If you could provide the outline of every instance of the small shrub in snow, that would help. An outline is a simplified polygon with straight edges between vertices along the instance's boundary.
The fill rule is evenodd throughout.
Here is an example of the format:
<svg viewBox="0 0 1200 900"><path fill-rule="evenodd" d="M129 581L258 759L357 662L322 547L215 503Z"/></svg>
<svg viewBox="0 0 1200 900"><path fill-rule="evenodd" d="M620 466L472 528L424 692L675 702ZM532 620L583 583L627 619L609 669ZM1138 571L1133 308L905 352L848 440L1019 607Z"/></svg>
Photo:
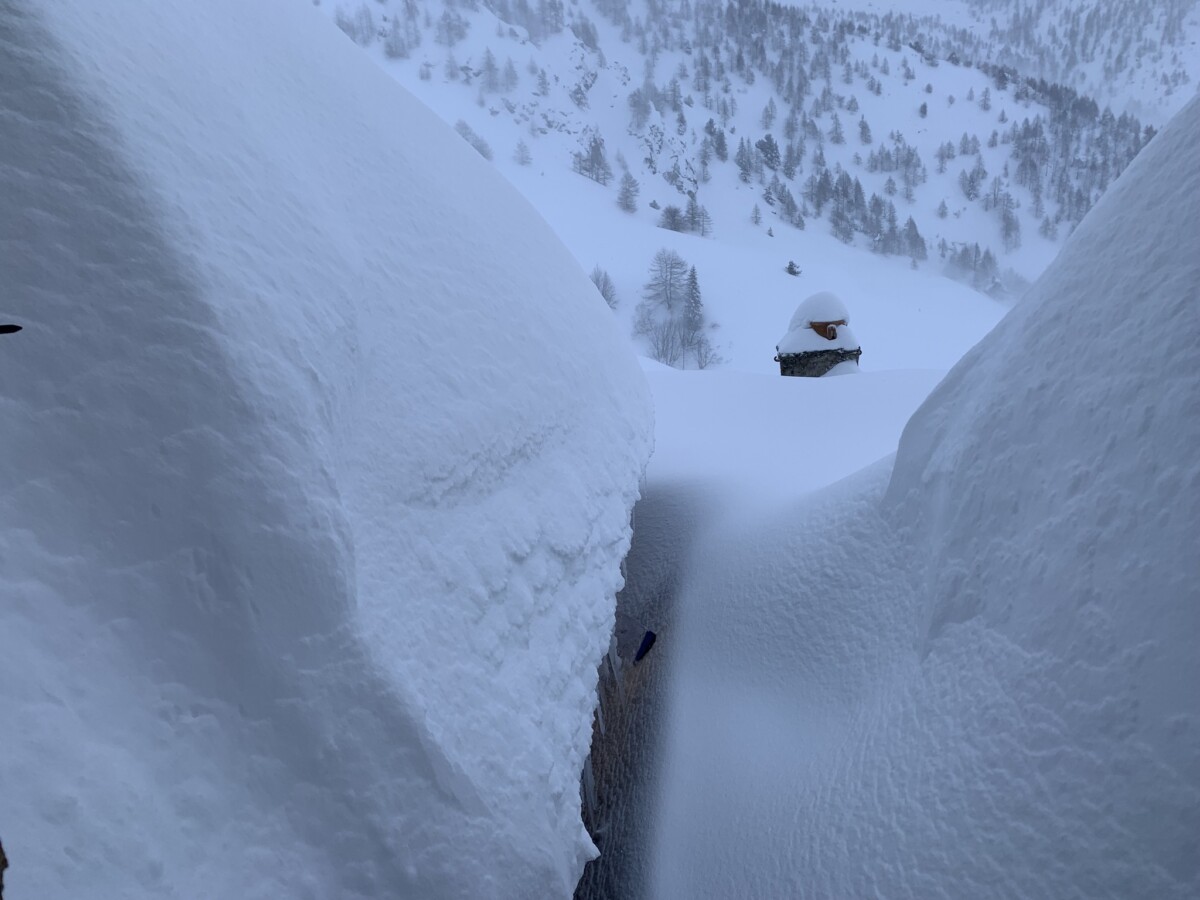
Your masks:
<svg viewBox="0 0 1200 900"><path fill-rule="evenodd" d="M617 200L617 204L623 211L631 213L636 210L636 203L640 187L638 181L626 170L622 176Z"/></svg>
<svg viewBox="0 0 1200 900"><path fill-rule="evenodd" d="M370 45L376 36L376 27L373 14L364 2L351 12L344 7L338 7L335 13L335 24L357 44L364 47Z"/></svg>
<svg viewBox="0 0 1200 900"><path fill-rule="evenodd" d="M612 170L606 158L604 140L597 134L593 134L590 138L587 151L573 153L573 167L574 171L603 185L607 185L612 177Z"/></svg>
<svg viewBox="0 0 1200 900"><path fill-rule="evenodd" d="M614 284L611 278L606 271L597 264L591 272L590 278L605 301L611 309L616 309L618 302Z"/></svg>
<svg viewBox="0 0 1200 900"><path fill-rule="evenodd" d="M668 205L662 209L659 221L659 227L678 232L683 232L687 230L687 222L682 209L673 205Z"/></svg>
<svg viewBox="0 0 1200 900"><path fill-rule="evenodd" d="M486 141L471 128L464 120L460 119L455 123L455 130L482 156L490 162L493 158L492 150Z"/></svg>

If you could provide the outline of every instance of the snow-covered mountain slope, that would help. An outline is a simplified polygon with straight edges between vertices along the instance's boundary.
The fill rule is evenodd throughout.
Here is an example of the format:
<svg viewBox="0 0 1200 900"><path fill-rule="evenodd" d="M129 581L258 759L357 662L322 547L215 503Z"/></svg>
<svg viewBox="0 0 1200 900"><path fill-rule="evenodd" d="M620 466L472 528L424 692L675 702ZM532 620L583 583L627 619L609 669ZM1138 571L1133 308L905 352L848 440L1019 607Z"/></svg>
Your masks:
<svg viewBox="0 0 1200 900"><path fill-rule="evenodd" d="M608 643L632 505L650 447L650 413L645 381L605 305L542 219L463 142L368 61L314 10L285 0L99 4L12 1L0 4L0 313L26 327L0 344L0 819L13 897L568 897L592 846L580 823L578 779L591 734L597 663Z"/></svg>
<svg viewBox="0 0 1200 900"><path fill-rule="evenodd" d="M632 128L629 95L643 85L645 58L637 41L623 42L621 28L579 12L596 32L602 53L589 49L569 32L540 36L537 43L488 9L465 6L450 11L466 23L466 34L449 45L438 42L438 4L426 4L434 25L416 27L422 42L401 57L389 57L387 32L418 5L369 4L373 27L365 51L448 122L464 123L496 165L543 214L586 269L598 265L613 277L622 327L632 329L654 253L670 247L697 268L713 340L726 362L744 370L770 372L775 343L801 297L835 283L854 306L866 352L864 366L949 367L958 357L946 355L938 328L971 330L975 341L998 319L1004 309L940 274L954 252L980 240L999 254L999 220L963 198L957 181L963 164L953 163L938 174L934 157L939 142L980 134L979 152L989 171L999 174L1009 151L1006 145L986 146L1000 108L988 113L962 100L970 89L982 92L989 82L981 72L949 67L929 71L940 103L959 95L951 116L935 110L926 123L918 117L922 89L901 81L899 62L904 53L874 48L877 67L890 60L896 78L880 75L887 89L877 98L862 83L837 89L843 103L853 95L875 132L874 144L861 143L856 116L839 108L848 143L835 146L824 139L833 117L824 109L813 122L821 137L810 139L789 191L803 204L804 181L816 172L809 158L821 150L831 171L842 164L862 180L866 191L897 202L900 228L910 214L920 221L931 259L913 272L909 257L864 254L866 238L848 246L830 234L828 219L809 219L807 229L799 231L763 193L771 178L743 183L733 160L740 135L762 139L761 113L770 101L780 110L773 130L782 143L788 108L766 79L729 74L729 94L721 93L714 80L708 109L688 78L682 79L681 106L689 127L680 137L672 110L652 110L644 128ZM657 228L664 207L687 204L688 180L676 189L663 178L677 166L696 179L710 117L727 130L728 160L709 159L710 179L696 184L696 196L711 216L711 232L704 236ZM866 158L898 128L921 149L929 169L929 183L916 186L913 202L887 195L889 177L904 189L897 171L868 173ZM989 287L997 271L1013 266L1036 274L1056 251L1057 243L1037 236L1038 220L1026 219L1024 247L1001 259L979 285ZM592 135L601 135L615 176L604 186L573 171L572 154L583 151ZM654 80L666 90L681 65L695 70L696 57L676 47L658 51ZM641 185L633 213L617 208L622 158ZM512 89L484 90L484 62L490 54L502 74L511 60L516 81ZM881 358L879 334L897 336L885 345L903 350L894 363ZM783 274L790 259L804 271L799 281ZM582 108L572 98L581 83L589 84ZM529 151L527 165L512 158L521 144ZM322 4L336 15L355 4ZM937 218L941 198L949 202L945 220ZM946 260L937 247L946 238ZM751 221L757 206L762 221Z"/></svg>
<svg viewBox="0 0 1200 900"><path fill-rule="evenodd" d="M599 264L613 279L618 306L614 313L622 328L631 332L656 251L669 248L696 268L709 325L707 332L723 357L724 367L755 374L778 374L775 349L799 302L814 291L835 287L848 304L864 351L862 366L865 371L921 368L947 370L1006 313L1008 306L927 270L912 270L908 262L866 254L823 232L776 227L774 238L747 221L711 238L656 228L650 216L629 220L596 185L584 181L583 195L573 193L582 179L568 171L539 173L513 166L508 172L514 184L532 201L585 268ZM751 191L735 191L713 203L714 216L738 217L741 203L754 200ZM803 271L794 278L784 268L793 259ZM634 337L639 352L649 353L646 343Z"/></svg>
<svg viewBox="0 0 1200 900"><path fill-rule="evenodd" d="M1194 450L1200 443L1200 262L1194 225L1200 213L1200 100L1195 100L1158 136L1082 224L1054 264L1017 308L955 368L910 421L895 457L778 514L739 520L697 544L679 603L688 610L674 636L674 685L657 840L656 897L1195 897L1200 890L1200 778L1197 644L1200 640L1200 467Z"/></svg>
<svg viewBox="0 0 1200 900"><path fill-rule="evenodd" d="M1119 111L1131 112L1157 125L1167 120L1189 100L1200 81L1200 7L1195 0L1109 0L1105 3L1081 4L1061 0L850 0L850 7L879 15L900 14L933 34L943 33L959 45L959 54L977 61L1006 66L1022 74L1068 85Z"/></svg>
<svg viewBox="0 0 1200 900"><path fill-rule="evenodd" d="M720 330L706 335L725 362L750 371L769 369L775 340L799 298L828 287L887 297L878 310L904 323L921 323L936 305L938 320L976 319L983 308L943 275L990 293L1014 297L1047 266L1070 231L1151 135L1138 119L1111 114L1085 94L1029 78L1031 71L998 68L978 32L933 16L815 5L793 8L752 0L740 4L612 2L477 2L326 0L320 6L370 55L483 152L539 209L586 269L599 265L616 287L623 326L634 332L652 258L659 248L672 248L697 269L708 323ZM781 276L790 259L805 273L802 286ZM640 351L669 359L638 333ZM900 365L942 365L921 358ZM869 329L875 310L859 317Z"/></svg>

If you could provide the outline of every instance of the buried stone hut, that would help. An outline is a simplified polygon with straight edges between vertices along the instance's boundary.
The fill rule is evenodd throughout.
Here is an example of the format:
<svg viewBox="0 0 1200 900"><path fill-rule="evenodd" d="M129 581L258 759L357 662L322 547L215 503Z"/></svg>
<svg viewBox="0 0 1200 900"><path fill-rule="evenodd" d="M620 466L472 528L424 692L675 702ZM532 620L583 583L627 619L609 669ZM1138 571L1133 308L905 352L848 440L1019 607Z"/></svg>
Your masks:
<svg viewBox="0 0 1200 900"><path fill-rule="evenodd" d="M809 297L800 304L791 320L788 331L778 344L775 359L780 365L780 375L787 376L820 377L836 369L840 372L857 370L861 349L857 340L849 327L849 314L844 305L837 296L830 292L820 292Z"/></svg>

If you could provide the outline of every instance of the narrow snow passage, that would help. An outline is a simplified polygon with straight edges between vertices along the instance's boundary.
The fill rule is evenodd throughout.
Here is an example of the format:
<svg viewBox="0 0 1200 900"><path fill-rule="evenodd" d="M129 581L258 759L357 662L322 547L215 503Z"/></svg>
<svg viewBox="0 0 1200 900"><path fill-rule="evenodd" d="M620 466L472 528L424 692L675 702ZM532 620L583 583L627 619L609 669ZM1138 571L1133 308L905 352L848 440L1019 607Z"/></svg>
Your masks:
<svg viewBox="0 0 1200 900"><path fill-rule="evenodd" d="M672 687L680 636L695 600L688 592L693 573L707 557L725 559L724 547L801 497L873 462L893 450L902 426L941 375L930 371L872 372L844 378L788 378L735 371L681 372L643 360L656 403L656 447L635 512L633 541L626 562L626 585L618 596L617 646L623 660L630 663L647 628L659 636L649 656L624 672L621 688L604 695L605 731L592 744L598 808L592 827L601 856L587 866L575 896L580 900L656 898L655 830L667 777L679 758L706 754L712 744L728 743L724 732L693 736L690 744L667 750L665 739L677 692ZM722 708L730 692L718 680L695 678L695 702ZM735 623L739 614L737 585L723 575L713 580L714 603L725 604ZM751 634L740 647L749 659L758 659L764 637ZM757 555L755 574L775 563ZM741 629L734 626L727 637L735 641Z"/></svg>
<svg viewBox="0 0 1200 900"><path fill-rule="evenodd" d="M660 745L667 713L666 700L673 636L677 614L676 599L683 568L702 523L710 521L717 503L701 485L657 483L645 487L634 511L632 543L625 562L626 582L617 596L615 644L622 666L615 683L602 669L601 681L603 726L593 740L591 762L594 775L596 807L586 820L601 855L587 864L575 894L576 900L639 900L650 895L653 808L660 789ZM638 663L633 663L646 630L659 636L651 651Z"/></svg>

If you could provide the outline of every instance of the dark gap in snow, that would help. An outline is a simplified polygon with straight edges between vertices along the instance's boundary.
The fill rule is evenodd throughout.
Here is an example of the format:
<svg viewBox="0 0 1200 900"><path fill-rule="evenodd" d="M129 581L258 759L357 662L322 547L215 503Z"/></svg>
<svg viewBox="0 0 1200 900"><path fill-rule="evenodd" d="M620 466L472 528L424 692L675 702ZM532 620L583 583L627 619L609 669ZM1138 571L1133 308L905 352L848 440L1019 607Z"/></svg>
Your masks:
<svg viewBox="0 0 1200 900"><path fill-rule="evenodd" d="M625 565L625 587L618 593L615 631L609 655L600 666L599 707L594 725L592 749L583 777L583 819L601 854L587 865L574 894L575 900L637 899L648 896L655 798L658 794L659 759L670 665L670 638L681 571L693 541L696 523L702 520L703 493L686 485L647 485L635 508L633 537ZM661 638L655 650L633 664L649 630Z"/></svg>

